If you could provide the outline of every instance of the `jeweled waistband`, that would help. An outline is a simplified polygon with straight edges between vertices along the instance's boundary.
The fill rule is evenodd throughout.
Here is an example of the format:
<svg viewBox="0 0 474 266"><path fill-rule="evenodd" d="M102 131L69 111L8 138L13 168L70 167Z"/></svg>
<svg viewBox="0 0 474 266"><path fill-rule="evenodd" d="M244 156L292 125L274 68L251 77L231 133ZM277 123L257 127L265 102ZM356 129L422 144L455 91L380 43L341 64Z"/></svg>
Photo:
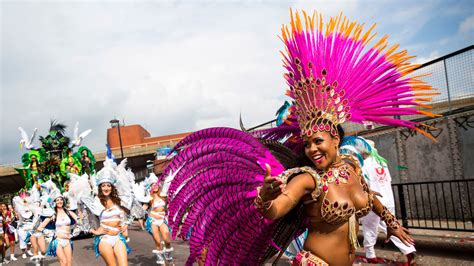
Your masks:
<svg viewBox="0 0 474 266"><path fill-rule="evenodd" d="M310 252L304 250L299 252L293 260L292 265L293 266L328 266L330 265L323 260Z"/></svg>

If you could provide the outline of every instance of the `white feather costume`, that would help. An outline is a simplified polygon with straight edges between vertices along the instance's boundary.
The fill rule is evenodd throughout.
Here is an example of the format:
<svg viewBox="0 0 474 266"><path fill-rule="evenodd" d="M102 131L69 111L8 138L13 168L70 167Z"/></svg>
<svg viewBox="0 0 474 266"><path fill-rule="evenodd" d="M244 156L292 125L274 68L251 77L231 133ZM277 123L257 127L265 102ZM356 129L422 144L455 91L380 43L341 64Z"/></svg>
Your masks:
<svg viewBox="0 0 474 266"><path fill-rule="evenodd" d="M18 196L15 196L12 201L15 210L18 215L19 220L18 222L18 226L17 230L19 239L19 244L21 249L27 249L27 242L26 244L28 234L32 231L34 224L33 222L34 216L33 210L35 209L34 203L30 197L26 195L22 197Z"/></svg>
<svg viewBox="0 0 474 266"><path fill-rule="evenodd" d="M152 198L147 191L145 187L145 183L144 181L142 182L133 184L133 193L135 197L140 203L145 204L143 203L148 203L150 202Z"/></svg>

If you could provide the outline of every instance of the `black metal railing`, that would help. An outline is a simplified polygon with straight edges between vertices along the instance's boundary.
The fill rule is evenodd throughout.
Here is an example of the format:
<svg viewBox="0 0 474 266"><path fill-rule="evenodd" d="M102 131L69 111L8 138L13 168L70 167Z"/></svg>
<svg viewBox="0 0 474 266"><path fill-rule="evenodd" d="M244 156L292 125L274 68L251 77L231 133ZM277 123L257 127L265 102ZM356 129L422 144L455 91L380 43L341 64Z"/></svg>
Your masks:
<svg viewBox="0 0 474 266"><path fill-rule="evenodd" d="M402 222L403 226L410 228L445 230L468 231L474 231L473 223L474 223L473 211L474 201L474 179L467 179L463 180L456 180L392 184L395 201L397 218Z"/></svg>

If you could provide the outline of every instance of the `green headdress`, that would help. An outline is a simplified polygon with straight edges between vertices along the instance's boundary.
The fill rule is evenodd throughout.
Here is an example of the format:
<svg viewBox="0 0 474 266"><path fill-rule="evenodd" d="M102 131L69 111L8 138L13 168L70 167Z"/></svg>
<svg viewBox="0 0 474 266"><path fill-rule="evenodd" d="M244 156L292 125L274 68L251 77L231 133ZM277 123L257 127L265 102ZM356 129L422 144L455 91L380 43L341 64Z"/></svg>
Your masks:
<svg viewBox="0 0 474 266"><path fill-rule="evenodd" d="M87 154L87 157L90 161L90 163L84 163L82 166L82 173L85 173L90 174L95 172L95 165L96 161L94 156L90 150L85 146L81 146L75 154L74 152L74 157L79 161L82 163L83 163L82 158L83 155L82 155L85 150Z"/></svg>
<svg viewBox="0 0 474 266"><path fill-rule="evenodd" d="M60 170L61 174L63 177L67 177L67 167L69 163L70 160L72 160L74 164L78 169L78 173L81 173L82 166L79 160L73 156L67 156L63 159L62 160L60 166Z"/></svg>
<svg viewBox="0 0 474 266"><path fill-rule="evenodd" d="M79 159L79 161L82 156L83 151L86 150L87 152L87 157L91 160L91 164L95 165L96 161L94 156L92 152L85 146L81 146L75 154L74 152L74 156L78 159Z"/></svg>
<svg viewBox="0 0 474 266"><path fill-rule="evenodd" d="M43 161L43 157L40 152L39 150L31 150L27 153L23 154L22 159L23 166L26 167L31 163L33 155L34 156L35 156L37 160L38 163L40 163Z"/></svg>

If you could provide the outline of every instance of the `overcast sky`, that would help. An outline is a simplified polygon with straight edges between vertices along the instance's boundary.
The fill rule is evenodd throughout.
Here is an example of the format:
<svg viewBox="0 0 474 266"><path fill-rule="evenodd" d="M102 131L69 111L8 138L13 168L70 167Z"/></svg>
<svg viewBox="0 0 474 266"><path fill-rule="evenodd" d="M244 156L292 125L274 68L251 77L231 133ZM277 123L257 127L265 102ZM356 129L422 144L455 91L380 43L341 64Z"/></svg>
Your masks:
<svg viewBox="0 0 474 266"><path fill-rule="evenodd" d="M141 124L154 136L191 131L214 126L238 127L239 112L248 127L273 119L275 112L284 100L285 85L280 54L283 44L278 38L281 24L289 22L289 8L312 10L316 9L328 17L342 12L351 19L370 24L377 21L377 32L390 34L390 43L399 43L422 63L460 49L472 44L474 37L474 13L471 1L359 1L145 1L77 1L70 3L55 1L1 1L1 49L0 164L18 163L25 150L19 150L20 134L16 127L21 126L30 134L37 127L38 135L47 136L50 119L56 119L68 125L68 135L72 135L73 127L76 121L80 121L80 130L93 129L92 133L83 142L94 151L103 151L110 119L116 117L128 124Z"/></svg>

